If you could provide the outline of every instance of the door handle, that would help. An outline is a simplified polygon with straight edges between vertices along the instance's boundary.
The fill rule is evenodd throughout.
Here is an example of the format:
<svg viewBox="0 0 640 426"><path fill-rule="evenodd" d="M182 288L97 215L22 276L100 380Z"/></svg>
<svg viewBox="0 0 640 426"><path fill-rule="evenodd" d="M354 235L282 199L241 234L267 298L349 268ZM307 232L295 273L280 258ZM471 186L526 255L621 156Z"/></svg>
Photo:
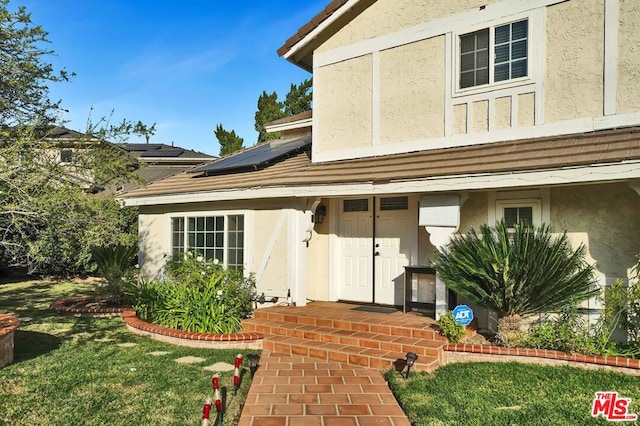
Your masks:
<svg viewBox="0 0 640 426"><path fill-rule="evenodd" d="M377 248L380 246L379 243L376 243L375 246Z"/></svg>
<svg viewBox="0 0 640 426"><path fill-rule="evenodd" d="M378 251L376 251L374 255L376 256L380 256L380 252Z"/></svg>

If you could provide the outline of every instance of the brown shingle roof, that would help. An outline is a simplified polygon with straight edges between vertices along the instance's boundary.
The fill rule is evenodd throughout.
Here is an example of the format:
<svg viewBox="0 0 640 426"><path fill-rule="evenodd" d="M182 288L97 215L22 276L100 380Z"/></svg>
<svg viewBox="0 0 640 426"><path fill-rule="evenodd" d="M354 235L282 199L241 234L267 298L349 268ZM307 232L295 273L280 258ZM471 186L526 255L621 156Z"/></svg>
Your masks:
<svg viewBox="0 0 640 426"><path fill-rule="evenodd" d="M298 29L298 31L293 35L277 50L277 54L280 56L284 55L287 51L301 40L319 25L328 18L337 10L345 4L349 0L333 0L321 11L307 23Z"/></svg>
<svg viewBox="0 0 640 426"><path fill-rule="evenodd" d="M289 116L269 122L265 124L265 127L271 126L288 123L312 118L312 109L295 115Z"/></svg>
<svg viewBox="0 0 640 426"><path fill-rule="evenodd" d="M425 178L475 174L498 173L557 168L619 162L632 159L640 159L640 127L624 129L601 131L565 136L501 142L465 147L429 150L367 158L318 163L311 163L309 150L260 170L247 172L206 177L185 173L181 173L166 179L154 182L147 186L125 194L123 198L204 192L210 191L273 187L413 180Z"/></svg>

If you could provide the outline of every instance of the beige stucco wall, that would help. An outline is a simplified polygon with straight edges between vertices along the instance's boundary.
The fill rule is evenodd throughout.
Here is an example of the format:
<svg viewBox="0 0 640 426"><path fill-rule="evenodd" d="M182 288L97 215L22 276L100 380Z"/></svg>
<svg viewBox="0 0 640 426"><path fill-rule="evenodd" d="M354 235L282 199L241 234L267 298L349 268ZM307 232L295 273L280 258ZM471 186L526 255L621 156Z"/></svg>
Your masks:
<svg viewBox="0 0 640 426"><path fill-rule="evenodd" d="M138 221L139 233L139 251L138 260L141 276L152 279L160 277L166 260L164 251L165 243L169 237L168 232L169 225L162 213L141 207Z"/></svg>
<svg viewBox="0 0 640 426"><path fill-rule="evenodd" d="M535 123L535 97L534 93L527 93L518 95L518 116L517 118L519 127L524 127L533 126Z"/></svg>
<svg viewBox="0 0 640 426"><path fill-rule="evenodd" d="M489 103L486 99L481 101L477 101L472 103L472 116L473 120L472 129L468 130L471 133L479 133L488 131L488 113Z"/></svg>
<svg viewBox="0 0 640 426"><path fill-rule="evenodd" d="M307 298L311 300L320 301L327 301L329 297L329 259L330 255L329 248L329 223L331 219L328 214L325 220L322 224L315 225L312 237L306 249L307 271ZM329 208L329 200L323 200L323 204Z"/></svg>
<svg viewBox="0 0 640 426"><path fill-rule="evenodd" d="M351 44L374 37L394 32L456 13L472 9L495 2L497 0L455 0L435 2L430 0L379 0L350 22L331 38L318 48L316 52L322 52Z"/></svg>
<svg viewBox="0 0 640 426"><path fill-rule="evenodd" d="M576 118L601 116L603 111L603 62L604 40L604 0L583 0L565 2L547 8L547 24L546 47L547 51L546 78L546 97L545 102L546 122L551 123Z"/></svg>
<svg viewBox="0 0 640 426"><path fill-rule="evenodd" d="M279 297L286 296L288 285L287 277L288 271L287 264L289 256L287 242L289 227L289 212L285 210L271 209L267 210L258 210L254 212L254 223L253 242L249 239L246 243L253 244L255 262L253 271L256 272L266 260L264 272L256 284L258 293L264 292L267 298L275 296ZM284 215L284 220L280 229L276 229L282 215ZM276 240L271 251L269 251L269 245L275 235Z"/></svg>
<svg viewBox="0 0 640 426"><path fill-rule="evenodd" d="M494 127L497 130L502 129L506 129L511 127L511 97L502 97L495 100Z"/></svg>
<svg viewBox="0 0 640 426"><path fill-rule="evenodd" d="M422 139L429 137L444 137L444 37L437 37L380 52L380 143L385 144Z"/></svg>
<svg viewBox="0 0 640 426"><path fill-rule="evenodd" d="M318 151L327 151L371 146L372 134L372 55L368 55L320 68L314 72L314 126L316 130L317 139L314 145Z"/></svg>
<svg viewBox="0 0 640 426"><path fill-rule="evenodd" d="M606 276L609 282L617 277L626 278L635 260L635 256L640 253L640 196L623 183L554 188L551 191L551 223L555 231L566 231L574 244L584 243L587 248L588 260L595 263L600 276Z"/></svg>
<svg viewBox="0 0 640 426"><path fill-rule="evenodd" d="M453 111L453 133L457 135L458 134L463 134L467 133L467 104L459 104L454 106Z"/></svg>
<svg viewBox="0 0 640 426"><path fill-rule="evenodd" d="M618 61L618 85L617 89L618 109L618 113L622 113L636 111L640 110L640 30L639 26L640 22L640 3L636 0L619 0L620 9L619 14Z"/></svg>
<svg viewBox="0 0 640 426"><path fill-rule="evenodd" d="M477 229L482 224L486 224L488 220L488 197L486 192L474 192L469 194L468 198L464 203L461 210L460 226L459 231L461 233L466 233L472 228Z"/></svg>

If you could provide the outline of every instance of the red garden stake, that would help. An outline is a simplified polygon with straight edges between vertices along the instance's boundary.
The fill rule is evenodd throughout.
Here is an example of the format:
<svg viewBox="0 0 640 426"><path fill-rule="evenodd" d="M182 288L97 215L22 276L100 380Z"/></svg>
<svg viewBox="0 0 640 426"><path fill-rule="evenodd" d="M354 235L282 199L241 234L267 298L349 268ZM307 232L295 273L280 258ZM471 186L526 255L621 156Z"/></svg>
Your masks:
<svg viewBox="0 0 640 426"><path fill-rule="evenodd" d="M219 381L219 377L217 374L212 377L212 381L214 392L215 404L218 415L218 424L221 425L222 423L222 405L220 389Z"/></svg>
<svg viewBox="0 0 640 426"><path fill-rule="evenodd" d="M210 424L210 413L212 405L212 401L211 398L207 398L204 404L203 409L202 426L209 426Z"/></svg>
<svg viewBox="0 0 640 426"><path fill-rule="evenodd" d="M237 395L237 393L240 383L240 366L242 362L243 358L242 354L238 354L235 359L235 364L234 379L234 395Z"/></svg>

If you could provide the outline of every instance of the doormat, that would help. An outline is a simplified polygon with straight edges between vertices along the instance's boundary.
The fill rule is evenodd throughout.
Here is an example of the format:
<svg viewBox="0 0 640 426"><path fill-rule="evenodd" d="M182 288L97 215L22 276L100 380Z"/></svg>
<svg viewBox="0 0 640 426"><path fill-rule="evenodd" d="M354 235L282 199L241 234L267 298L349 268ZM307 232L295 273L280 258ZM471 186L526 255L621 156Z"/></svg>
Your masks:
<svg viewBox="0 0 640 426"><path fill-rule="evenodd" d="M353 310L360 311L377 313L381 313L385 314L398 312L399 310L393 307L373 306L360 306L350 309Z"/></svg>

